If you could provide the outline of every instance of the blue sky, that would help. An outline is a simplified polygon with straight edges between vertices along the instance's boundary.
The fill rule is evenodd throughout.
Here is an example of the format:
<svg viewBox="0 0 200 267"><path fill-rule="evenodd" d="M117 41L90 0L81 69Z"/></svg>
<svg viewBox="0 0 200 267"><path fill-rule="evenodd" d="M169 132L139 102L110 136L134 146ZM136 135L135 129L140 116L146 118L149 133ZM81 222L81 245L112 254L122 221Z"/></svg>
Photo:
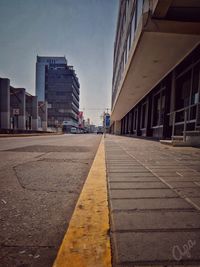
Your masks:
<svg viewBox="0 0 200 267"><path fill-rule="evenodd" d="M93 123L98 124L104 108L110 107L111 96L112 65L114 40L118 8L118 0L0 0L0 77L6 77L10 79L13 86L26 88L29 93L35 94L35 64L37 55L52 56L66 56L69 65L73 65L80 81L81 89L81 96L80 107L84 108L85 118L90 117Z"/></svg>

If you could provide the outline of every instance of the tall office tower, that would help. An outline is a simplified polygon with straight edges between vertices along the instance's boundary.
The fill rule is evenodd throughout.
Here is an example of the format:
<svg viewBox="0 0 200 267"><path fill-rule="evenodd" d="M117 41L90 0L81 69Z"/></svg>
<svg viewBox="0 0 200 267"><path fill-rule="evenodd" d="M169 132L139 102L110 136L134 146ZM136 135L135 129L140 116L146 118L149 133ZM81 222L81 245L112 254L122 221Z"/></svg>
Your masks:
<svg viewBox="0 0 200 267"><path fill-rule="evenodd" d="M66 124L69 128L73 126L78 126L79 100L79 91L80 85L78 79L74 70L72 66L68 66L67 61L65 57L43 57L37 56L36 71L36 94L38 97L39 101L48 101L48 127L54 127L60 125L65 121Z"/></svg>
<svg viewBox="0 0 200 267"><path fill-rule="evenodd" d="M200 106L199 102L200 84L200 1L170 0L120 0L116 33L114 48L113 69L112 98L111 131L117 134L126 134L148 136L159 138L170 138L175 135L182 135L187 131L200 131Z"/></svg>

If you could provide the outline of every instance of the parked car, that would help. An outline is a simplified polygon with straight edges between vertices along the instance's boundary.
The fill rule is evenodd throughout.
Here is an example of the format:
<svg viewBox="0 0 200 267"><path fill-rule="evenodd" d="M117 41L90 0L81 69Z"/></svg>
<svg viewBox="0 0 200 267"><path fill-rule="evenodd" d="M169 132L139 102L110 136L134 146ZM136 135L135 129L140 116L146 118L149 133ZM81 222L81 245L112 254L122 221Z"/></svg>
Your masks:
<svg viewBox="0 0 200 267"><path fill-rule="evenodd" d="M97 132L97 134L103 134L103 128L102 127L98 127Z"/></svg>
<svg viewBox="0 0 200 267"><path fill-rule="evenodd" d="M70 133L75 134L77 133L77 131L76 127L71 127Z"/></svg>

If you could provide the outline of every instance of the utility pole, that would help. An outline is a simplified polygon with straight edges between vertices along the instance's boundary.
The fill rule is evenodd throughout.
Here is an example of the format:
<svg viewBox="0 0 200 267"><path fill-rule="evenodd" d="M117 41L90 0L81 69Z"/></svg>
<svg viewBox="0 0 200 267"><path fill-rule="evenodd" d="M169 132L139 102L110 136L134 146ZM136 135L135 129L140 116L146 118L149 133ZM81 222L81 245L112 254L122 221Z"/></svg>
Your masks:
<svg viewBox="0 0 200 267"><path fill-rule="evenodd" d="M103 122L104 130L104 139L106 136L106 124L105 120L106 114L104 110ZM108 109L107 108L107 110L108 110Z"/></svg>

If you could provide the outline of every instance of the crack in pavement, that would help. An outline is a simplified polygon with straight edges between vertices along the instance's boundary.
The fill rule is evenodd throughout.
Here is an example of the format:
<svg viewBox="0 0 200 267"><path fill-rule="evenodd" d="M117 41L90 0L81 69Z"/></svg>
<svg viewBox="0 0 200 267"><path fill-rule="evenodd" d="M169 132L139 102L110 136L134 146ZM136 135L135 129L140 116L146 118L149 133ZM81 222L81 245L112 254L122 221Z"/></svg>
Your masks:
<svg viewBox="0 0 200 267"><path fill-rule="evenodd" d="M77 159L57 159L45 158L41 158L45 155L53 153L51 152L45 152L45 153L35 156L34 158L24 163L20 163L14 166L12 166L12 168L14 172L14 174L17 179L18 183L23 190L31 191L36 192L56 193L65 192L72 194L72 193L76 194L78 193L71 190L67 191L68 190L49 190L41 189L29 188L21 182L21 177L18 175L16 167L23 166L29 163L42 162L69 162L73 163L89 165L89 162L83 162ZM37 160L34 160L35 159Z"/></svg>
<svg viewBox="0 0 200 267"><path fill-rule="evenodd" d="M20 166L19 165L23 165L21 164L20 164L16 166L13 167L14 175L15 175L20 186L23 190L31 191L36 192L54 193L60 193L60 192L72 194L78 194L78 193L71 190L67 191L68 190L48 190L42 189L28 188L27 186L23 185L23 184L20 180L21 178L17 173L16 167Z"/></svg>

